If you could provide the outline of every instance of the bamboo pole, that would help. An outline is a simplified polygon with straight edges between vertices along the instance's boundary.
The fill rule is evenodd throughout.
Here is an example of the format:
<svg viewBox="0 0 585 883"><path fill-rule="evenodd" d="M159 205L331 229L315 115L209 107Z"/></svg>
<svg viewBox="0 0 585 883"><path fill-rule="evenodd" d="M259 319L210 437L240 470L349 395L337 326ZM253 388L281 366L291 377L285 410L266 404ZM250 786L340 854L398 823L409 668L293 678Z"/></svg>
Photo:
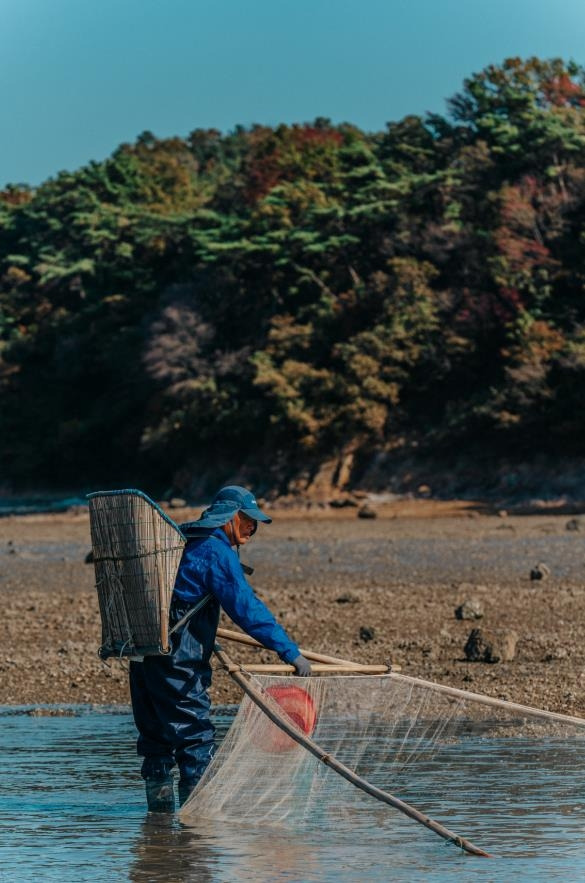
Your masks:
<svg viewBox="0 0 585 883"><path fill-rule="evenodd" d="M367 665L367 666L348 664L343 665L339 664L311 663L311 672L316 674L329 673L336 673L383 674L387 673L387 667L383 665ZM294 666L290 664L266 663L251 663L253 664L242 663L241 669L247 672L254 673L270 673L281 674L294 673L296 670Z"/></svg>
<svg viewBox="0 0 585 883"><path fill-rule="evenodd" d="M155 509L151 509L151 513L154 541L156 570L157 572L158 592L159 604L161 613L160 634L161 650L166 653L170 650L169 635L168 610L166 604L164 588L165 586L165 577L160 558L160 531L159 514Z"/></svg>
<svg viewBox="0 0 585 883"><path fill-rule="evenodd" d="M364 671L365 674L369 666L336 657L330 656L299 648L302 655L311 662L317 662L334 665L349 665L353 666L355 671ZM217 628L217 636L251 646L262 648L265 646L249 635L223 628ZM389 672L392 667L385 665L380 673Z"/></svg>
<svg viewBox="0 0 585 883"><path fill-rule="evenodd" d="M552 712L468 691L405 675L399 674L400 668L393 666L385 669L392 678L437 691L458 698L466 699L494 707L498 707L511 711L547 720L555 720L561 723L572 724L579 727L585 728L585 718L571 716L556 712ZM263 646L253 638L228 629L218 628L217 635L249 645L259 647ZM302 650L300 651L307 659L339 664L353 664L348 661L331 657L309 651Z"/></svg>
<svg viewBox="0 0 585 883"><path fill-rule="evenodd" d="M359 776L351 769L326 752L310 738L301 732L282 714L273 708L258 689L248 682L242 673L239 666L233 664L222 649L216 642L214 649L215 654L225 669L232 678L273 723L322 762L364 792L402 812L410 818L426 827L447 841L453 843L470 854L486 857L492 857L469 841L452 832L420 811L391 794L376 787Z"/></svg>
<svg viewBox="0 0 585 883"><path fill-rule="evenodd" d="M470 700L490 706L503 708L509 711L513 711L530 716L574 725L585 728L585 719L556 712L552 712L472 692L405 675L391 673L389 676L397 680L426 688L431 688L435 691L458 698Z"/></svg>

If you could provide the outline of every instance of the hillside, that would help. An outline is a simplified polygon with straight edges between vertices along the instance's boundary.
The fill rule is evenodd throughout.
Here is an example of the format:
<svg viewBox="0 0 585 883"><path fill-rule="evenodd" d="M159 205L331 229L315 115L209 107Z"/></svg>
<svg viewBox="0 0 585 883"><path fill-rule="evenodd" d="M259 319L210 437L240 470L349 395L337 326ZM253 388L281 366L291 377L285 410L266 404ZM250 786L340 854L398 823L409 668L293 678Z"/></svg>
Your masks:
<svg viewBox="0 0 585 883"><path fill-rule="evenodd" d="M189 136L160 140L146 132L102 162L61 174L33 190L19 184L0 192L0 484L5 489L144 484L154 492L203 493L225 480L251 481L262 493L328 493L332 488L407 489L430 483L427 474L457 472L456 493L510 464L554 470L560 458L578 474L583 453L585 350L585 73L578 65L534 59L510 59L470 77L448 104L447 115L409 116L374 134L323 119L291 126L238 128L228 134L196 128Z"/></svg>

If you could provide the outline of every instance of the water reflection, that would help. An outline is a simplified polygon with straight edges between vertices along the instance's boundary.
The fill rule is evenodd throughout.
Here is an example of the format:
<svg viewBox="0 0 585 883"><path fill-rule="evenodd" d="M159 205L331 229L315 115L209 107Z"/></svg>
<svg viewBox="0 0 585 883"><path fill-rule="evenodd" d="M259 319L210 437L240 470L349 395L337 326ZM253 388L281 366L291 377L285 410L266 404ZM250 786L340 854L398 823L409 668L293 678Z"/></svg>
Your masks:
<svg viewBox="0 0 585 883"><path fill-rule="evenodd" d="M209 865L215 872L214 880L239 881L307 881L329 878L329 871L323 864L315 843L306 835L283 827L271 828L254 827L251 823L238 825L198 820L194 827L184 829L191 830L195 838L190 846L199 850L207 848Z"/></svg>
<svg viewBox="0 0 585 883"><path fill-rule="evenodd" d="M178 822L175 816L160 814L147 814L140 826L139 836L131 848L131 861L127 878L134 883L144 883L155 880L161 883L174 883L193 879L205 883L209 883L216 879L213 872L214 856L211 850L202 842L202 838Z"/></svg>
<svg viewBox="0 0 585 883"><path fill-rule="evenodd" d="M156 880L162 883L193 880L209 883L222 880L229 881L307 881L323 879L323 873L328 873L310 840L290 831L260 830L245 826L236 826L200 820L195 827L184 827L174 816L148 814L141 824L139 836L133 845L128 879L134 883Z"/></svg>

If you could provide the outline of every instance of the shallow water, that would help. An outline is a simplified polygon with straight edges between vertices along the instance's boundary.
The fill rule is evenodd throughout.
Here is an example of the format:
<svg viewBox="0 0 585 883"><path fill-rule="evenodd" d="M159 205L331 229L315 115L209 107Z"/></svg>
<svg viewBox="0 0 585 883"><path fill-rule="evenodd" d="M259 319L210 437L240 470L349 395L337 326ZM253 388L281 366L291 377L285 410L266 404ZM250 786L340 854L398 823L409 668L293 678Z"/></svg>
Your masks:
<svg viewBox="0 0 585 883"><path fill-rule="evenodd" d="M467 856L401 815L360 795L332 827L322 824L301 831L204 821L185 828L176 817L147 814L133 744L135 733L131 715L124 710L68 707L64 716L31 715L31 709L3 707L0 711L0 883L29 879L82 883L89 881L307 881L454 881L544 880L581 881L585 879L585 758L579 743L523 744L521 762L504 737L487 758L480 735L472 752L459 758L461 775L454 774L451 788L434 788L427 769L412 778L407 797L455 831L495 854L492 860ZM221 737L234 710L225 708L215 714ZM542 801L543 781L550 799ZM484 800L478 801L478 776ZM326 822L327 812L324 806L321 822Z"/></svg>
<svg viewBox="0 0 585 883"><path fill-rule="evenodd" d="M0 496L0 517L12 515L23 515L41 513L52 513L65 512L69 510L73 507L87 507L88 503L85 497L71 497L67 498L57 497L4 497Z"/></svg>

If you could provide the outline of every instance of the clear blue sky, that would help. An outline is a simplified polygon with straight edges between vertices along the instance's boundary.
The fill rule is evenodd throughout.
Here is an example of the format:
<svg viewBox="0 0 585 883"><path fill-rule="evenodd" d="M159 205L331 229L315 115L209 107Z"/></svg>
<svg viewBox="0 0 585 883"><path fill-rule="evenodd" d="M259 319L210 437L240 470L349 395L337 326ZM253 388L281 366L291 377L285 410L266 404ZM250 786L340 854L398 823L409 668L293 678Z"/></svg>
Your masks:
<svg viewBox="0 0 585 883"><path fill-rule="evenodd" d="M131 141L146 128L159 136L186 135L196 127L215 127L227 132L239 124L312 121L317 115L354 123L367 130L381 130L387 122L411 113L444 112L446 99L459 89L465 76L510 56L562 57L585 63L585 0L297 0L0 0L0 186L9 181L36 184L63 169L76 169L91 159L102 160L122 141Z"/></svg>

